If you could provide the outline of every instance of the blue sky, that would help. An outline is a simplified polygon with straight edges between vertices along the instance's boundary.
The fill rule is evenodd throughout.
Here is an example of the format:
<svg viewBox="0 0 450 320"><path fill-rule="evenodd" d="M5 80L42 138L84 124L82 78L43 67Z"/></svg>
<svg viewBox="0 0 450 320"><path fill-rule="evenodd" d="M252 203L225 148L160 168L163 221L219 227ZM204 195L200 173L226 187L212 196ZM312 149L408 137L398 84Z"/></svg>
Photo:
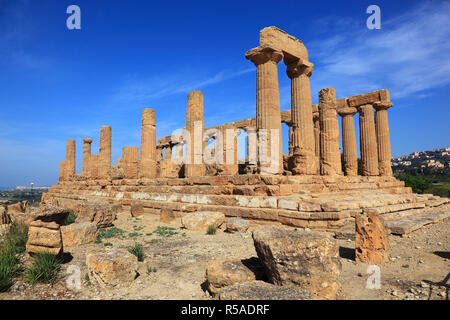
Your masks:
<svg viewBox="0 0 450 320"><path fill-rule="evenodd" d="M77 139L77 173L81 170L83 136L94 138L93 153L97 153L101 125L112 125L113 165L125 146L140 146L140 115L143 107L156 109L158 138L167 135L185 124L186 94L192 90L200 90L204 93L206 127L255 116L256 68L243 56L247 50L257 46L259 29L274 25L303 41L315 66L311 78L312 100L317 103L319 89L333 86L339 98L385 88L389 89L394 106L389 112L392 154L397 156L416 151L449 146L450 28L450 3L446 1L221 1L192 1L42 0L38 1L0 0L0 186L29 185L51 185L57 182L59 160L65 160L66 139ZM279 63L280 98L282 111L290 108L290 82L286 75L284 63ZM81 9L81 30L67 30L66 25L66 7L76 3ZM381 9L381 30L366 29L366 7L376 3ZM285 147L287 151L286 127L284 127Z"/></svg>

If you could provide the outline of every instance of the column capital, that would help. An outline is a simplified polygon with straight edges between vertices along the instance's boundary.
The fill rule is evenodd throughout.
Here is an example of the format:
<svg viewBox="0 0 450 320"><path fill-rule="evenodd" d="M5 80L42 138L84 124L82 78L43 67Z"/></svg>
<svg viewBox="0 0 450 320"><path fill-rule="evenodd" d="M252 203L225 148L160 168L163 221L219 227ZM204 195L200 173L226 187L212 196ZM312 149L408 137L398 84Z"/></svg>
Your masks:
<svg viewBox="0 0 450 320"><path fill-rule="evenodd" d="M288 77L292 79L304 74L309 77L310 77L313 71L313 63L310 62L306 60L299 58L297 59L285 59L285 63L287 67L286 74L287 72Z"/></svg>
<svg viewBox="0 0 450 320"><path fill-rule="evenodd" d="M245 54L246 59L250 60L251 61L257 66L266 62L271 61L275 62L276 64L280 62L283 57L283 52L268 46L260 46L247 51Z"/></svg>
<svg viewBox="0 0 450 320"><path fill-rule="evenodd" d="M377 102L373 103L373 106L377 111L382 110L386 110L394 105L391 102L387 101L379 101L381 102Z"/></svg>
<svg viewBox="0 0 450 320"><path fill-rule="evenodd" d="M91 144L93 141L93 139L89 138L83 138L83 143Z"/></svg>
<svg viewBox="0 0 450 320"><path fill-rule="evenodd" d="M341 108L337 109L338 114L342 117L348 116L352 116L352 117L358 112L357 108L349 107L345 107L347 108Z"/></svg>

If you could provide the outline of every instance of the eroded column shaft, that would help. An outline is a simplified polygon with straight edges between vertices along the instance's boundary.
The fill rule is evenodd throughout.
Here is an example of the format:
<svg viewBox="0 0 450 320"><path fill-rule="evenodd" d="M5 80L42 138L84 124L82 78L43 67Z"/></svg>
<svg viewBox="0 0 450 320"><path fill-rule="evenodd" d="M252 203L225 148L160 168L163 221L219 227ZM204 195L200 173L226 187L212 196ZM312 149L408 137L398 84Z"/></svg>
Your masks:
<svg viewBox="0 0 450 320"><path fill-rule="evenodd" d="M344 168L346 176L354 176L358 174L357 154L356 141L354 123L353 115L356 113L356 108L354 111L340 112L342 119L342 138L343 152Z"/></svg>
<svg viewBox="0 0 450 320"><path fill-rule="evenodd" d="M142 110L141 140L140 156L139 167L139 178L156 178L156 137L155 114L155 110L148 108Z"/></svg>
<svg viewBox="0 0 450 320"><path fill-rule="evenodd" d="M93 140L88 138L84 138L83 141L83 154L82 173L84 176L88 176L89 168L89 160L91 153L91 145L93 141Z"/></svg>
<svg viewBox="0 0 450 320"><path fill-rule="evenodd" d="M376 134L377 138L378 156L379 174L382 176L392 176L391 157L391 151L389 130L387 109L390 105L388 106L376 106L375 119Z"/></svg>
<svg viewBox="0 0 450 320"><path fill-rule="evenodd" d="M373 110L373 105L367 104L359 107L359 114L360 136L360 144L362 167L362 172L364 176L379 176L377 143Z"/></svg>
<svg viewBox="0 0 450 320"><path fill-rule="evenodd" d="M100 140L98 160L98 175L100 179L104 179L108 178L108 173L111 168L111 126L102 126L101 129Z"/></svg>
<svg viewBox="0 0 450 320"><path fill-rule="evenodd" d="M205 176L205 166L203 162L203 150L204 144L203 140L204 124L204 113L203 94L199 91L193 91L188 94L187 98L186 129L190 135L190 141L186 147L188 148L187 153L190 158L186 157L185 174L186 177L201 176Z"/></svg>
<svg viewBox="0 0 450 320"><path fill-rule="evenodd" d="M67 142L66 157L65 166L64 164L65 170L65 179L69 179L73 177L75 174L75 170L76 144L75 140L68 140Z"/></svg>
<svg viewBox="0 0 450 320"><path fill-rule="evenodd" d="M124 147L123 149L122 160L124 176L125 179L137 179L138 177L139 150L138 147Z"/></svg>

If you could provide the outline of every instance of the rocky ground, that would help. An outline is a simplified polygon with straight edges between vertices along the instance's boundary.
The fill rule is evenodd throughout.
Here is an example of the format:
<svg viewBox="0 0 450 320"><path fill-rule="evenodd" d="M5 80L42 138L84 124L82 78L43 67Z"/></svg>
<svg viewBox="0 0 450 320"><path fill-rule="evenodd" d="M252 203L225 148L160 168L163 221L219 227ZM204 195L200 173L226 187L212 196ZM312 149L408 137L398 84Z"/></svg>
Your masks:
<svg viewBox="0 0 450 320"><path fill-rule="evenodd" d="M120 214L115 223L115 227L124 231L112 238L104 239L99 243L64 248L66 255L66 261L62 266L58 279L53 285L42 284L30 285L18 279L9 292L0 293L0 299L214 299L204 290L205 273L206 267L213 261L233 258L245 259L257 256L254 247L250 228L248 232L231 234L219 230L213 235L181 229L179 225L160 224L158 216L146 215L135 219L126 214ZM341 286L337 299L428 299L437 300L448 299L448 292L450 273L450 218L436 224L427 226L405 237L390 236L390 261L380 266L381 285L379 289L366 289L369 276L368 265L354 262L354 240L339 240L342 271L339 281ZM139 275L132 284L112 289L103 289L93 284L87 276L86 251L107 247L127 249L136 242L143 244L145 251L145 260L139 263ZM73 273L73 265L80 267L81 289L73 290L67 288L66 281ZM169 226L175 229L160 229L160 234L154 231L161 226ZM30 258L24 257L25 263Z"/></svg>

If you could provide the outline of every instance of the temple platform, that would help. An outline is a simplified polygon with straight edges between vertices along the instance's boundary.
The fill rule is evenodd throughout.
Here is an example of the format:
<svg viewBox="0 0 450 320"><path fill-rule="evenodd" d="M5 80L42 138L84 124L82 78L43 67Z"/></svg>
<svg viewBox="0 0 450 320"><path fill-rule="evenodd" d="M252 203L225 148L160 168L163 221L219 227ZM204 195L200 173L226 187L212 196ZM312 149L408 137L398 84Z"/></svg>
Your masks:
<svg viewBox="0 0 450 320"><path fill-rule="evenodd" d="M415 230L418 224L405 226L402 222L415 221L428 221L435 222L450 216L449 199L427 194L413 194L410 187L405 187L403 182L392 177L372 176L330 176L235 175L231 176L207 176L184 178L130 179L106 180L90 180L82 176L75 176L71 181L61 181L50 189L42 198L42 205L53 205L66 207L75 210L79 203L86 201L100 201L122 205L121 214L129 214L131 205L138 205L143 207L145 214L160 214L162 208L170 209L179 217L194 211L215 211L224 213L226 217L239 217L250 220L254 224L281 224L296 227L333 232L353 227L355 215L365 211L374 210L384 218L393 233L402 234L410 231L400 231L399 226L406 230ZM428 213L444 212L430 220Z"/></svg>

